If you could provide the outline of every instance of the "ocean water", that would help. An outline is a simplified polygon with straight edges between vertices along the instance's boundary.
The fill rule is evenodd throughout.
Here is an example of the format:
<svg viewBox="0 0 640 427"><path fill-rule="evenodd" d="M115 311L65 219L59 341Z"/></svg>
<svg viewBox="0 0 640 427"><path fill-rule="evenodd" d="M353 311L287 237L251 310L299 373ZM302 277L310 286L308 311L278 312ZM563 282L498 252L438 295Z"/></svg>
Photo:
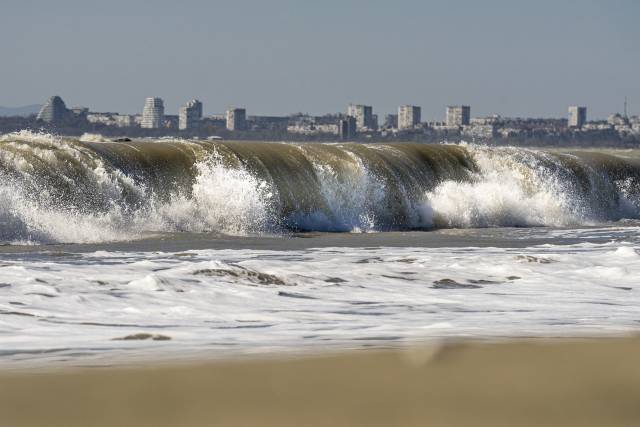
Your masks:
<svg viewBox="0 0 640 427"><path fill-rule="evenodd" d="M114 143L97 138L82 141L29 132L0 135L0 364L106 364L129 360L198 358L395 345L440 339L593 336L636 333L640 326L640 154L636 150L547 152L539 150L468 145L374 144L314 144L176 141L169 140Z"/></svg>

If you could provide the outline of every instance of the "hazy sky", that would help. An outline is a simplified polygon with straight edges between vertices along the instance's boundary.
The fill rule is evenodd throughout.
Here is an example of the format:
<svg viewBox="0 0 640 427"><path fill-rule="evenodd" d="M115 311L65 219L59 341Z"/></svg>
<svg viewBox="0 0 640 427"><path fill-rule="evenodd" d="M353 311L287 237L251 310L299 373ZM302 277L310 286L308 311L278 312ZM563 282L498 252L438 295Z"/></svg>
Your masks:
<svg viewBox="0 0 640 427"><path fill-rule="evenodd" d="M249 114L323 113L344 110L349 102L372 104L381 117L401 104L422 105L424 119L443 119L446 104L471 104L473 116L495 113L512 116L565 116L568 104L588 105L590 117L602 117L621 110L625 94L629 97L631 113L640 114L640 0L467 0L451 1L405 0L295 0L170 0L106 0L0 0L0 105L15 106L43 102L49 95L60 94L69 106L86 106L95 111L141 112L145 96L163 96L168 114L176 114L180 105L195 96L203 101L206 114L221 112L229 105L246 106Z"/></svg>

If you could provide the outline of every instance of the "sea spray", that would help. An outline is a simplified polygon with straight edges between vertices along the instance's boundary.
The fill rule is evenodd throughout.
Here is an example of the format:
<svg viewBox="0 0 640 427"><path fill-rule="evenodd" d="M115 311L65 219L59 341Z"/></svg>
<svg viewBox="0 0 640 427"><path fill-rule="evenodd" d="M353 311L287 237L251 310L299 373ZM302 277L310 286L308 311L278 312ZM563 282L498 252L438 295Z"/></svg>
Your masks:
<svg viewBox="0 0 640 427"><path fill-rule="evenodd" d="M135 239L159 232L209 232L236 235L286 233L293 231L340 231L363 232L451 227L546 226L587 225L640 217L640 161L597 152L560 153L510 147L503 148L472 145L386 144L305 144L253 142L155 141L144 140L118 143L94 139L88 142L27 131L0 136L0 242L52 243L57 242L95 242Z"/></svg>
<svg viewBox="0 0 640 427"><path fill-rule="evenodd" d="M447 227L536 226L563 226L575 224L588 224L596 220L597 209L590 210L585 207L581 191L577 187L576 177L562 165L562 158L554 158L546 153L523 149L514 149L506 148L496 149L468 146L479 169L469 181L463 182L448 180L437 186L433 191L427 192L425 201L432 213L434 226Z"/></svg>

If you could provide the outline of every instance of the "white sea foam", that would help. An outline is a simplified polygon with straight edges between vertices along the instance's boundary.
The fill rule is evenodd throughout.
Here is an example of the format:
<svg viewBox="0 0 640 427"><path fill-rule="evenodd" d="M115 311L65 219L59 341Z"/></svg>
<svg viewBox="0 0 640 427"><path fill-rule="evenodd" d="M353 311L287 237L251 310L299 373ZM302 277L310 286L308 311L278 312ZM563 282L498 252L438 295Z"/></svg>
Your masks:
<svg viewBox="0 0 640 427"><path fill-rule="evenodd" d="M579 189L580 183L575 182L575 177L555 158L533 150L508 148L487 148L467 145L479 169L470 182L448 180L438 185L434 190L425 193L424 218L431 218L432 224L439 227L455 227L564 226L591 225L604 221L625 218L637 218L640 214L638 206L637 182L626 181L620 182L607 181L602 172L590 171L591 193L585 193Z"/></svg>
<svg viewBox="0 0 640 427"><path fill-rule="evenodd" d="M267 182L256 178L240 167L226 167L216 155L195 164L197 175L187 195L177 192L164 197L149 191L145 183L136 180L116 169L107 167L102 160L81 147L68 144L54 136L24 131L3 137L6 144L14 144L13 140L42 144L43 148L18 145L17 150L27 150L30 157L24 158L0 149L1 160L13 166L14 175L10 176L0 168L0 242L18 244L23 241L41 243L92 243L135 239L154 232L190 231L195 232L215 231L233 235L274 231L275 227L270 221L273 216L270 210L273 194ZM80 191L87 191L92 194L71 193L69 202L62 202L50 191L52 187L51 178L65 181L70 187L81 186ZM78 197L101 204L99 208L75 204ZM44 161L52 178L41 177L42 171L33 167ZM140 202L132 206L124 203L123 196L125 192ZM78 168L80 168L84 182L78 182ZM76 168L68 164L70 159L77 163Z"/></svg>
<svg viewBox="0 0 640 427"><path fill-rule="evenodd" d="M460 228L502 226L562 226L572 224L591 223L588 218L582 219L575 216L567 202L566 198L571 196L554 187L545 183L536 188L528 186L519 172L511 170L485 170L472 182L447 181L437 186L433 191L427 192L425 210L432 219L433 225L441 227L456 227Z"/></svg>
<svg viewBox="0 0 640 427"><path fill-rule="evenodd" d="M276 231L276 225L270 222L274 195L267 181L257 179L242 168L226 167L218 157L214 156L206 160L196 164L197 175L189 196L173 193L168 201L154 200L149 208L135 213L135 221L139 230L158 231L220 232L230 235L243 235Z"/></svg>
<svg viewBox="0 0 640 427"><path fill-rule="evenodd" d="M275 196L268 183L253 176L247 171L241 168L230 168L225 166L220 159L215 157L197 165L198 174L193 189L193 198L195 203L205 219L209 229L234 234L265 232L276 225L269 223Z"/></svg>
<svg viewBox="0 0 640 427"><path fill-rule="evenodd" d="M386 195L385 184L371 174L360 158L350 153L349 160L338 170L330 164L316 159L313 163L314 171L319 183L319 192L322 197L322 204L319 209L309 213L299 211L289 217L288 221L304 229L318 231L333 231L372 232L379 228L377 220Z"/></svg>
<svg viewBox="0 0 640 427"><path fill-rule="evenodd" d="M572 336L626 333L638 330L640 247L635 243L584 244L569 246L545 246L522 249L476 248L331 248L297 251L227 250L200 250L177 254L104 252L64 257L34 256L3 256L0 268L0 362L46 361L84 364L95 358L111 361L126 354L148 357L187 357L198 353L221 354L378 344L448 337ZM163 334L173 340L160 342L112 340L137 333Z"/></svg>
<svg viewBox="0 0 640 427"><path fill-rule="evenodd" d="M79 139L80 141L85 142L109 142L109 139L105 138L103 135L94 133L84 133Z"/></svg>

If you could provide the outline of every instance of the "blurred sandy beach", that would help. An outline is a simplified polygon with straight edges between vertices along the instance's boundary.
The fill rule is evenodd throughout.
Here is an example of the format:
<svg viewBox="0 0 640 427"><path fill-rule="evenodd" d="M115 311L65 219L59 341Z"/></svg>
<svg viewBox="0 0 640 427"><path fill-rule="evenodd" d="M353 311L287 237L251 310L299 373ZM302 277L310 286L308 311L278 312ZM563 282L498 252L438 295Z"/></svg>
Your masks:
<svg viewBox="0 0 640 427"><path fill-rule="evenodd" d="M362 350L326 355L248 359L178 364L152 364L118 367L88 368L69 368L47 371L6 371L0 374L0 425L8 426L377 426L640 426L640 338L611 338L586 340L516 340L500 343L477 343L469 342L379 350Z"/></svg>

